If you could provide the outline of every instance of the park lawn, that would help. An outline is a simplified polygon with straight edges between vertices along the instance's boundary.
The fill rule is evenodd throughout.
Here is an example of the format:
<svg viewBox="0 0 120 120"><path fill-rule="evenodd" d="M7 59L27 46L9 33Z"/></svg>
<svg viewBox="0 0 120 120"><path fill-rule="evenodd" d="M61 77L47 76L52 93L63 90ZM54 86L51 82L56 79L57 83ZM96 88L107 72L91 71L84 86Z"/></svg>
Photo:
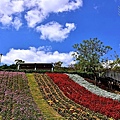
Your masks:
<svg viewBox="0 0 120 120"><path fill-rule="evenodd" d="M38 86L37 82L36 82L33 74L27 73L26 75L28 79L28 84L30 88L30 90L34 100L38 107L41 111L43 114L44 118L46 118L48 120L64 120L64 118L60 115L50 106L48 104L43 98L41 93L38 87Z"/></svg>

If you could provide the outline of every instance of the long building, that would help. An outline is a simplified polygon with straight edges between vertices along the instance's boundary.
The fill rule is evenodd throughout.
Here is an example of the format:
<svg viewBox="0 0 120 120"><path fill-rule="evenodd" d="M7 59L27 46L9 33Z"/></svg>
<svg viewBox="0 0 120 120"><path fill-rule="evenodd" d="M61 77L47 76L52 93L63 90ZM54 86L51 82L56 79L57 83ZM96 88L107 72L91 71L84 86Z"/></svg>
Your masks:
<svg viewBox="0 0 120 120"><path fill-rule="evenodd" d="M20 70L46 70L53 71L54 67L53 63L22 63L18 64L18 65L17 69Z"/></svg>

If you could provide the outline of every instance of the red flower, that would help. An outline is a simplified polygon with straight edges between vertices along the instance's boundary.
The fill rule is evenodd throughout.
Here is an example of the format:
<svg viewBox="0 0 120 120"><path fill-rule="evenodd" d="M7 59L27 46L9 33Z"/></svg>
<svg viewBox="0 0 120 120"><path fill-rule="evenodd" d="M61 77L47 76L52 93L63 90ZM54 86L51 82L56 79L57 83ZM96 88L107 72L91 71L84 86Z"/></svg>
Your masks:
<svg viewBox="0 0 120 120"><path fill-rule="evenodd" d="M116 119L120 118L120 102L114 100L110 98L108 98L102 97L92 93L85 88L76 83L72 80L65 74L55 73L47 73L47 74L54 82L63 92L66 96L77 103L86 107L96 112L99 112L110 117L112 117Z"/></svg>

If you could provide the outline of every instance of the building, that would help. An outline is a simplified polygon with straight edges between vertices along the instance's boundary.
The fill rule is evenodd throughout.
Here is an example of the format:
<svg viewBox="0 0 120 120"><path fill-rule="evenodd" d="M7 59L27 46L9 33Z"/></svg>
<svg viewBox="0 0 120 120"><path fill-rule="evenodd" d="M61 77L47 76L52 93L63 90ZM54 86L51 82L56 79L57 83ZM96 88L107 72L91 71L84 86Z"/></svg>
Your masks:
<svg viewBox="0 0 120 120"><path fill-rule="evenodd" d="M53 71L53 67L54 69L53 63L19 63L17 69L20 70L44 70Z"/></svg>

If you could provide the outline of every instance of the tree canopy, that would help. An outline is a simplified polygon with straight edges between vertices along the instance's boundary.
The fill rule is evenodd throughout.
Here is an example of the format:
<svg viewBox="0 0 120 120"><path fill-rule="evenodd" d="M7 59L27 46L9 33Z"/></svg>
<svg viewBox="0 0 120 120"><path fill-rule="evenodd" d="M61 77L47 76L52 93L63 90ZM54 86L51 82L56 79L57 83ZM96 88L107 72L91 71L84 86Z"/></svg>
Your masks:
<svg viewBox="0 0 120 120"><path fill-rule="evenodd" d="M83 40L82 43L78 44L74 44L73 47L75 50L74 55L73 53L73 57L76 59L74 60L78 62L77 63L79 66L81 71L91 72L95 74L96 72L101 66L102 57L106 54L107 54L109 50L113 50L112 49L110 46L106 46L102 43L104 42L102 42L96 38L91 39L91 38L88 40Z"/></svg>
<svg viewBox="0 0 120 120"><path fill-rule="evenodd" d="M16 65L21 63L25 63L26 62L20 59L16 59L16 61L15 59Z"/></svg>
<svg viewBox="0 0 120 120"><path fill-rule="evenodd" d="M111 70L118 71L120 71L120 58L118 54L117 55L116 51L114 51L114 56L115 60L112 61L109 65Z"/></svg>

